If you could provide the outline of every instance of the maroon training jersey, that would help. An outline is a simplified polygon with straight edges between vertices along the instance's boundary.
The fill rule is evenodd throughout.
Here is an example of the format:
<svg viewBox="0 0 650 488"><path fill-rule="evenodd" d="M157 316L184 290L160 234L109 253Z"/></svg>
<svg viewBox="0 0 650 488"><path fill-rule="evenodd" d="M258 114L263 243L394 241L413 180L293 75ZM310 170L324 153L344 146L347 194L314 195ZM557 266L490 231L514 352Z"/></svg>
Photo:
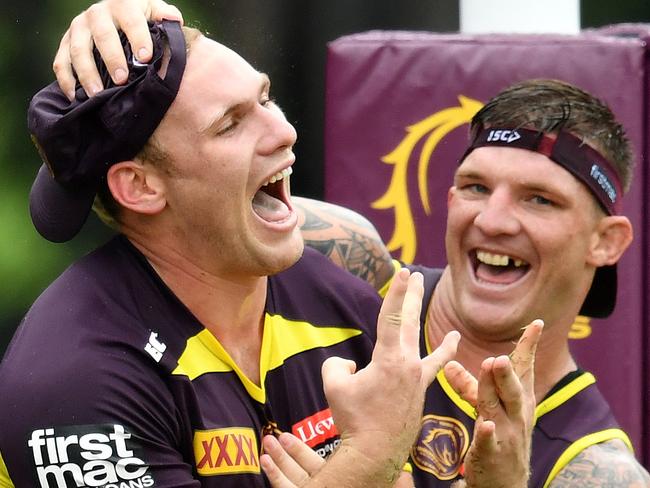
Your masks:
<svg viewBox="0 0 650 488"><path fill-rule="evenodd" d="M595 384L595 378L589 373L580 370L569 374L559 382L536 408L536 422L533 431L531 461L531 476L528 486L532 488L546 487L557 473L575 456L589 446L616 438L623 440L631 448L630 439L619 427L606 401ZM464 457L471 442L476 415L473 407L458 396L448 383L442 370L427 392L420 433L411 451L410 461L416 486L420 488L435 488L450 487L453 482L461 477ZM424 303L428 304L443 270L409 265L412 270L422 272L425 278L425 292ZM432 351L426 340L425 327L426 309L422 311L421 352Z"/></svg>
<svg viewBox="0 0 650 488"><path fill-rule="evenodd" d="M295 266L269 279L260 365L261 387L249 380L219 343L169 290L138 251L121 235L70 267L37 300L20 325L0 367L0 485L27 488L74 488L83 486L113 488L172 487L268 487L259 466L260 440L263 432L291 431L324 457L338 444L338 435L323 393L320 364L332 354L355 360L360 368L369 361L375 340L375 326L380 300L370 286L333 265L329 260L309 248Z"/></svg>

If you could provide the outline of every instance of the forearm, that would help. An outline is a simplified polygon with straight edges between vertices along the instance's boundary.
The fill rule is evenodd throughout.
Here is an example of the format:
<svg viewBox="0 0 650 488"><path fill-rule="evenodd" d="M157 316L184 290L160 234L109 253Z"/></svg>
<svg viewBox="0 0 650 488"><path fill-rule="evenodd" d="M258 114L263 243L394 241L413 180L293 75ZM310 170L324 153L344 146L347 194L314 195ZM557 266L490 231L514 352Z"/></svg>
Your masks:
<svg viewBox="0 0 650 488"><path fill-rule="evenodd" d="M325 488L335 486L342 486L348 488L364 488L372 486L374 488L390 488L395 486L402 473L404 462L401 456L392 457L384 455L378 456L369 455L370 449L361 449L348 445L343 442L323 466L302 488Z"/></svg>
<svg viewBox="0 0 650 488"><path fill-rule="evenodd" d="M553 479L549 486L551 488L577 488L585 486L598 487L613 486L623 488L644 488L650 486L650 475L638 462L620 439L613 439L608 441L588 447L571 460Z"/></svg>

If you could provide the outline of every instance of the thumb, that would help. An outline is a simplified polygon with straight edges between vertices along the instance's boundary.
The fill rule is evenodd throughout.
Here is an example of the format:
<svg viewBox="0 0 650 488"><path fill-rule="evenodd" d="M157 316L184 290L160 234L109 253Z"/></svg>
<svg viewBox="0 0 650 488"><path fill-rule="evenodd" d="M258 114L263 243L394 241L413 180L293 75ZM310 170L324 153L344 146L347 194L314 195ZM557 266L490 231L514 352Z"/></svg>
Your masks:
<svg viewBox="0 0 650 488"><path fill-rule="evenodd" d="M434 351L422 360L423 370L423 376L427 386L431 384L439 370L446 364L455 357L460 339L460 334L456 331L447 333L442 342Z"/></svg>
<svg viewBox="0 0 650 488"><path fill-rule="evenodd" d="M348 360L338 357L330 357L323 362L322 371L323 384L326 395L331 391L338 388L348 378L356 372L356 364L354 361Z"/></svg>
<svg viewBox="0 0 650 488"><path fill-rule="evenodd" d="M151 7L151 19L159 21L165 19L170 20L174 20L179 21L183 26L184 22L182 14L178 8L163 1L161 0L156 2L152 2Z"/></svg>

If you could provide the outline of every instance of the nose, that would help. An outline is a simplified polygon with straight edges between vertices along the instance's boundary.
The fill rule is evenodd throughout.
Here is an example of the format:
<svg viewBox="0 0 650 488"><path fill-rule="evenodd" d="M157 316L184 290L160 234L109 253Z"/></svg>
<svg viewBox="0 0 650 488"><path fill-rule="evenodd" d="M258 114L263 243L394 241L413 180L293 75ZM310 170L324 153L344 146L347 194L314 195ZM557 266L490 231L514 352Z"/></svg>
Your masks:
<svg viewBox="0 0 650 488"><path fill-rule="evenodd" d="M272 154L279 150L290 148L296 143L297 137L296 131L292 124L287 120L281 109L276 105L266 108L261 106L264 128L264 132L260 142L260 151L264 154Z"/></svg>
<svg viewBox="0 0 650 488"><path fill-rule="evenodd" d="M512 197L504 190L496 190L490 194L489 198L485 199L479 211L474 220L474 225L487 235L494 236L506 234L507 235L513 235L519 232L521 228L520 222L516 212L516 205Z"/></svg>

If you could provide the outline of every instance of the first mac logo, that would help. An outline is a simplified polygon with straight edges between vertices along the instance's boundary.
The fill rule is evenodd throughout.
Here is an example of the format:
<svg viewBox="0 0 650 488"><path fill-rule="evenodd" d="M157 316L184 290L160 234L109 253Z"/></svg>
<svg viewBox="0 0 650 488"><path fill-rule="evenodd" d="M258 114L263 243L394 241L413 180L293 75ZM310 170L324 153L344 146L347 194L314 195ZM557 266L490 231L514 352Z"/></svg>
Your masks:
<svg viewBox="0 0 650 488"><path fill-rule="evenodd" d="M32 432L27 444L31 451L40 488L72 488L91 487L114 488L147 488L155 486L155 481L149 472L149 467L142 459L139 447L129 432L122 425L94 425L55 427L37 429Z"/></svg>

